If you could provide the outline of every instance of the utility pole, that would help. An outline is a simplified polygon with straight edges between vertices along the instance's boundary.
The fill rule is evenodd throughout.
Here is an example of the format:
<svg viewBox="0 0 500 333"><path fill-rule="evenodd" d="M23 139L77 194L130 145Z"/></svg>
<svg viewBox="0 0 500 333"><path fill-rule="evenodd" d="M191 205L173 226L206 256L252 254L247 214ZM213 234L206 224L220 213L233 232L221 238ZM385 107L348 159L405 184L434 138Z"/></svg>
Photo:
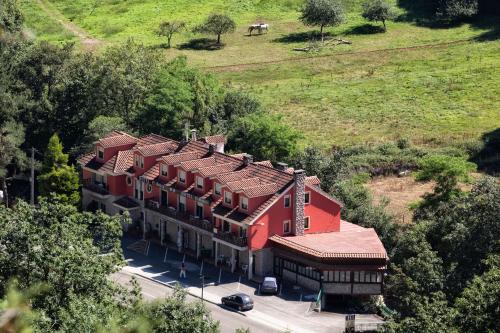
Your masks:
<svg viewBox="0 0 500 333"><path fill-rule="evenodd" d="M34 173L34 166L35 162L34 157L35 153L35 149L33 146L31 149L31 168L30 187L30 204L33 205L34 205L34 184L35 180Z"/></svg>

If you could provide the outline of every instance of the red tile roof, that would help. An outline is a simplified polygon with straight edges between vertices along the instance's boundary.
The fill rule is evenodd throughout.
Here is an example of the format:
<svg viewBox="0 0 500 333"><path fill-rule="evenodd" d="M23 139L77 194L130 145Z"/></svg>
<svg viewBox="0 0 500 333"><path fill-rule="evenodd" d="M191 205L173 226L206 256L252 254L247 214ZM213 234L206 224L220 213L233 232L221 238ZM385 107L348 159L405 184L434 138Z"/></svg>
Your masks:
<svg viewBox="0 0 500 333"><path fill-rule="evenodd" d="M186 161L198 159L202 156L201 155L200 153L196 151L187 151L189 152L178 153L165 156L164 156L158 159L162 161L162 162L168 165L174 165L184 161Z"/></svg>
<svg viewBox="0 0 500 333"><path fill-rule="evenodd" d="M238 159L243 160L244 156L246 156L246 154L244 153L239 153L230 155L231 156Z"/></svg>
<svg viewBox="0 0 500 333"><path fill-rule="evenodd" d="M139 138L136 147L144 146L165 142L172 142L177 144L179 143L175 141L156 134L149 134L147 135Z"/></svg>
<svg viewBox="0 0 500 333"><path fill-rule="evenodd" d="M287 248L320 258L363 258L384 259L388 258L385 248L373 228L364 228L345 221L341 221L340 232L334 232L311 234L306 234L302 236L294 236L284 237L276 235L270 237L270 240Z"/></svg>
<svg viewBox="0 0 500 333"><path fill-rule="evenodd" d="M82 164L80 165L85 165L92 161L96 156L95 153L89 153L81 156L77 159L77 163Z"/></svg>
<svg viewBox="0 0 500 333"><path fill-rule="evenodd" d="M211 166L203 167L198 169L198 173L203 177L209 177L214 176L218 174L224 173L231 172L235 170L239 167L239 163L233 163L229 162L231 163L226 163L218 164Z"/></svg>
<svg viewBox="0 0 500 333"><path fill-rule="evenodd" d="M216 160L215 157L211 156L211 157L181 162L176 165L187 171L191 171L196 170L203 167L212 166L216 164Z"/></svg>
<svg viewBox="0 0 500 333"><path fill-rule="evenodd" d="M150 181L152 181L156 179L160 174L159 165L160 163L158 162L156 163L155 163L153 167L152 167L144 173L141 177L142 177Z"/></svg>
<svg viewBox="0 0 500 333"><path fill-rule="evenodd" d="M321 183L320 179L316 176L309 176L311 177L306 177L305 182L306 184L316 186L320 184Z"/></svg>
<svg viewBox="0 0 500 333"><path fill-rule="evenodd" d="M252 187L244 188L242 191L244 195L250 198L268 195L274 194L278 190L278 186L274 183L269 183L271 184L263 184Z"/></svg>
<svg viewBox="0 0 500 333"><path fill-rule="evenodd" d="M124 151L120 151L118 152L116 160L113 171L115 173L121 173L125 172L130 168L133 166L133 150L126 150Z"/></svg>
<svg viewBox="0 0 500 333"><path fill-rule="evenodd" d="M164 142L152 144L137 147L135 150L139 152L144 156L153 156L158 155L169 154L175 152L178 146L179 145L175 142L171 141L168 141Z"/></svg>
<svg viewBox="0 0 500 333"><path fill-rule="evenodd" d="M266 161L262 161L256 162L253 164L265 166L272 168L273 168L273 166L271 162L272 161L267 160Z"/></svg>
<svg viewBox="0 0 500 333"><path fill-rule="evenodd" d="M209 144L225 143L226 141L225 136L220 134L220 135L207 136L202 138L201 141L203 141Z"/></svg>
<svg viewBox="0 0 500 333"><path fill-rule="evenodd" d="M114 132L109 133L103 138L97 141L96 143L101 145L104 148L114 147L118 146L134 144L137 143L138 139L124 132L116 131L112 131Z"/></svg>
<svg viewBox="0 0 500 333"><path fill-rule="evenodd" d="M252 177L254 178L248 178L235 181L226 183L226 185L230 191L237 191L241 190L245 188L252 187L260 185L264 184L263 183L260 178L256 177Z"/></svg>

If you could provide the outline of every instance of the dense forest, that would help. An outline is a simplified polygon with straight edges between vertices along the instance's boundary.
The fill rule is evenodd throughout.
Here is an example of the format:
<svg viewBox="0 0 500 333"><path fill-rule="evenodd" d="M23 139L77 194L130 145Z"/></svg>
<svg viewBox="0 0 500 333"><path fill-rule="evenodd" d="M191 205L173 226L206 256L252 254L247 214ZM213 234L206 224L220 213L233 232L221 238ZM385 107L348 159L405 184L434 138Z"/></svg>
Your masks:
<svg viewBox="0 0 500 333"><path fill-rule="evenodd" d="M13 1L0 0L0 175L2 188L7 189L7 178L27 170L27 150L33 147L46 156L38 165L40 198L36 207L28 205L21 198L10 206L0 208L0 300L0 310L13 310L12 322L20 333L30 326L36 332L217 332L218 326L200 303L185 303L185 293L178 289L173 296L156 303L143 303L136 282L130 290L119 287L107 278L122 264L123 257L119 243L124 216L111 217L101 213L91 214L79 211L77 178L71 165L76 156L88 150L96 139L112 129L120 129L141 135L152 132L182 140L186 124L203 134L226 133L229 150L250 152L259 160L285 161L321 178L322 188L344 202L343 219L377 230L391 258L385 289L385 303L392 311L383 330L387 332L499 332L500 312L500 185L497 178L485 176L473 181L467 175L477 167L471 161L485 151L498 153L498 141L474 142L460 147L434 148L415 147L406 139L372 146L335 147L329 150L298 145L301 134L264 109L257 99L246 93L228 88L211 75L189 66L183 57L166 62L157 51L129 40L126 44L110 47L101 53L80 52L72 44L56 45L26 39L21 32L23 18ZM385 208L385 203L374 204L370 192L362 185L370 176L396 173L402 170L414 170L418 180L437 182L434 191L415 204L413 224L400 224ZM435 2L437 12L456 17L469 16L494 3L490 1L449 0ZM466 191L457 186L460 181L472 182L472 188Z"/></svg>

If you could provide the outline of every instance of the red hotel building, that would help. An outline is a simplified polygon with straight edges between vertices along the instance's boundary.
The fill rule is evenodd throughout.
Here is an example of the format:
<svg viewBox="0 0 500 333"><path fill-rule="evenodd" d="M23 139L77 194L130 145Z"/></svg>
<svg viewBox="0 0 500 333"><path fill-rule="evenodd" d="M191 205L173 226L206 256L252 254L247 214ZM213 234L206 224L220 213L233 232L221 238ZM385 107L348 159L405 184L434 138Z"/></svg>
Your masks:
<svg viewBox="0 0 500 333"><path fill-rule="evenodd" d="M295 170L282 163L274 167L270 161L256 161L248 154L224 154L224 136L218 135L197 139L195 130L190 141L179 142L153 134L138 138L123 132L114 131L96 142L94 152L81 157L78 161L82 168L83 180L83 208L89 210L100 209L109 214L129 212L134 222L133 227L140 230L144 238L155 239L163 245L174 242L180 251L185 251L196 256L224 262L233 270L242 270L251 278L256 276L274 275L292 283L316 290L322 288L324 295L376 295L382 293L383 277L388 258L386 252L375 231L343 221L339 216L343 204L320 189L320 180L315 176L307 176L303 170Z"/></svg>

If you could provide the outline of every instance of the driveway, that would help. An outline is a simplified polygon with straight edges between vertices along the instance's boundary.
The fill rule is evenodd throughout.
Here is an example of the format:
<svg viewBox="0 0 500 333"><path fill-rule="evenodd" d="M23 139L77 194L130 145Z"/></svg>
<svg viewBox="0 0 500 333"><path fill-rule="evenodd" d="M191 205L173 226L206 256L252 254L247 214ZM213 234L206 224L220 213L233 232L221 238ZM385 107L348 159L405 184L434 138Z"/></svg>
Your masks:
<svg viewBox="0 0 500 333"><path fill-rule="evenodd" d="M270 332L288 330L292 332L341 333L345 326L344 314L323 312L319 313L312 310L316 294L304 290L296 289L285 285L280 294L275 296L259 295L259 284L241 276L186 256L175 249L167 249L151 242L148 249L141 253L127 249L133 240L123 239L124 254L128 265L121 270L123 274L134 275L158 284L164 287L172 287L178 283L191 295L198 298L202 297L202 285L201 274L205 275L205 284L203 290L203 299L217 307L214 316L226 321L224 313L232 313L227 309L220 308L220 298L240 291L249 295L254 299L254 309L243 313L252 332ZM379 317L372 315L364 315L365 318L358 317L367 323L381 322ZM186 273L186 278L179 278L181 263L185 261ZM233 331L240 326L232 327ZM210 305L211 310L215 309ZM231 318L227 318L230 323Z"/></svg>

